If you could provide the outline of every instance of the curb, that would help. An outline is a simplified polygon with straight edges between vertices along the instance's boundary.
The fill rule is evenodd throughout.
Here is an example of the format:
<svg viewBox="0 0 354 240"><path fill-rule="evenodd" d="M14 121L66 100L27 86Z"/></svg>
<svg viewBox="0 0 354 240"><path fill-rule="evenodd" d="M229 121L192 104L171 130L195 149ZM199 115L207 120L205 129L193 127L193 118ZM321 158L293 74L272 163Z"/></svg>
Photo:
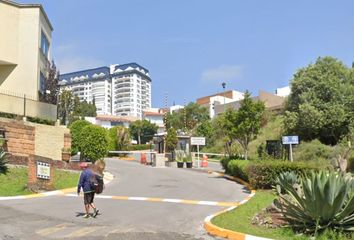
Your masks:
<svg viewBox="0 0 354 240"><path fill-rule="evenodd" d="M233 206L224 210L208 216L204 219L204 227L208 234L219 237L221 237L234 240L270 240L267 238L257 237L255 236L233 231L219 227L211 223L212 218L213 218L223 213L225 213L234 209L250 200L254 195L255 195L256 191L252 189L250 185L246 182L241 179L234 177L223 174L225 173L216 172L212 172L231 180L240 183L249 189L252 192L245 199L240 202L238 206Z"/></svg>
<svg viewBox="0 0 354 240"><path fill-rule="evenodd" d="M65 189L50 191L41 193L31 194L27 195L13 196L0 197L0 201L9 200L13 200L26 199L44 197L49 196L60 195L69 194L67 193L75 192L77 189L77 187L74 187ZM114 175L108 172L104 172L104 184L107 184L113 180L114 176Z"/></svg>

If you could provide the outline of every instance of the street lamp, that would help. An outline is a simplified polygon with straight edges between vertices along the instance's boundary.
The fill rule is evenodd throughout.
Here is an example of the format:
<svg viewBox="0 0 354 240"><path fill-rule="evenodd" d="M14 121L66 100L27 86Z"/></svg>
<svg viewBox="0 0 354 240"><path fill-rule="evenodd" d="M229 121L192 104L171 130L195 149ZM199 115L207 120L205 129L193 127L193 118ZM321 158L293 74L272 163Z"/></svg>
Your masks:
<svg viewBox="0 0 354 240"><path fill-rule="evenodd" d="M224 111L223 111L225 114L225 91L226 83L224 82L222 83L223 91L224 105Z"/></svg>

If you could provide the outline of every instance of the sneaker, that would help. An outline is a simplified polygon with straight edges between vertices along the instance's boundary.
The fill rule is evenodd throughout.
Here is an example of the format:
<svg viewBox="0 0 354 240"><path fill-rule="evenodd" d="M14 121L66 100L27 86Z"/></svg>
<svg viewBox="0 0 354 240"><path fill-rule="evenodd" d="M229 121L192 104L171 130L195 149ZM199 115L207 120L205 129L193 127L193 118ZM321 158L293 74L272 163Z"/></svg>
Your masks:
<svg viewBox="0 0 354 240"><path fill-rule="evenodd" d="M94 209L93 217L95 218L98 214L99 210L98 209Z"/></svg>
<svg viewBox="0 0 354 240"><path fill-rule="evenodd" d="M85 219L92 217L88 214L86 214L82 216L84 217L82 218L87 218Z"/></svg>

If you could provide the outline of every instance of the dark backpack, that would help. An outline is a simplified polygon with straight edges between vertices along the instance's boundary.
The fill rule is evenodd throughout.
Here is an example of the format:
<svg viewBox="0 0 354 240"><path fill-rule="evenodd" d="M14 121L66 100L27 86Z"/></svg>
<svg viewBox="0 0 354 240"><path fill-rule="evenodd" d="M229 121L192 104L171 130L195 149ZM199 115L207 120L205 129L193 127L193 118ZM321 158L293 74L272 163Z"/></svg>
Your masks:
<svg viewBox="0 0 354 240"><path fill-rule="evenodd" d="M95 174L96 179L97 183L97 188L96 186L95 192L98 194L102 193L104 188L104 183L103 176L101 176L97 174Z"/></svg>

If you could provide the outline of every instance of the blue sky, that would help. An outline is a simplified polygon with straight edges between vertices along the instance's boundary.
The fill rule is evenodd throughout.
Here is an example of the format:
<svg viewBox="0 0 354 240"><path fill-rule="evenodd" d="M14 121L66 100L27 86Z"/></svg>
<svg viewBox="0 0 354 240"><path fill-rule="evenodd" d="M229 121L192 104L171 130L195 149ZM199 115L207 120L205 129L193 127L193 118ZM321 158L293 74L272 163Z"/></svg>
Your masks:
<svg viewBox="0 0 354 240"><path fill-rule="evenodd" d="M166 92L169 105L193 101L200 97L223 91L221 83L226 82L226 89L244 91L248 89L255 96L260 89L272 92L277 88L288 85L295 71L313 62L320 56L334 56L350 66L354 58L354 1L304 0L291 1L277 0L173 0L62 0L58 1L48 0L21 0L20 3L42 3L54 28L52 50L54 59L62 73L117 63L135 62L149 69L153 83L152 93L153 107L163 107Z"/></svg>

